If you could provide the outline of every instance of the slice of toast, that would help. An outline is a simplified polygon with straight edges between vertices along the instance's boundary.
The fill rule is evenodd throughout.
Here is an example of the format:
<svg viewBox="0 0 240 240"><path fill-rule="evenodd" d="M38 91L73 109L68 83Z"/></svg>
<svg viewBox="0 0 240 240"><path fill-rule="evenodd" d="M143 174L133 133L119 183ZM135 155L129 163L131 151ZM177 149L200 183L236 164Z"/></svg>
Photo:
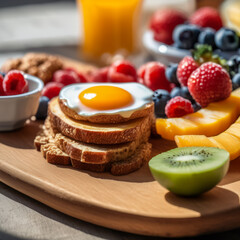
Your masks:
<svg viewBox="0 0 240 240"><path fill-rule="evenodd" d="M132 155L140 144L148 141L150 134L150 128L148 131L144 132L142 136L135 140L131 142L119 144L111 145L103 145L89 144L81 142L78 142L63 135L52 128L49 118L47 118L44 125L43 132L38 135L34 140L35 146L40 151L40 145L43 145L47 143L53 143L60 149L67 154L72 158L81 162L92 163L100 164L110 162L120 161L125 159Z"/></svg>
<svg viewBox="0 0 240 240"><path fill-rule="evenodd" d="M145 117L151 115L149 114L153 114L154 108L154 103L152 102L148 103L144 108L138 109L131 114L131 116L127 117L123 117L122 115L118 114L101 114L90 116L82 116L78 115L75 111L67 106L66 107L65 100L66 99L60 99L59 97L59 104L62 111L68 116L76 120L80 120L87 121L95 123L115 123L126 122L133 119Z"/></svg>
<svg viewBox="0 0 240 240"><path fill-rule="evenodd" d="M48 109L48 113L52 126L64 135L69 137L75 140L87 143L102 144L115 144L124 143L136 140L143 135L143 133L148 131L151 127L152 114L147 117L136 119L131 120L126 123L111 124L107 124L93 123L85 121L78 121L71 118L64 114L61 109L58 102L58 98L55 98L50 101Z"/></svg>
<svg viewBox="0 0 240 240"><path fill-rule="evenodd" d="M72 167L83 170L87 170L95 172L103 172L108 171L114 175L124 175L130 173L139 169L142 165L148 161L151 155L151 143L144 143L139 146L133 155L125 160L120 161L116 162L112 162L99 164L84 163L78 160L70 158L67 154L60 150L55 144L51 143L46 144L41 146L41 150L44 156L48 162L53 164L68 165L72 165Z"/></svg>

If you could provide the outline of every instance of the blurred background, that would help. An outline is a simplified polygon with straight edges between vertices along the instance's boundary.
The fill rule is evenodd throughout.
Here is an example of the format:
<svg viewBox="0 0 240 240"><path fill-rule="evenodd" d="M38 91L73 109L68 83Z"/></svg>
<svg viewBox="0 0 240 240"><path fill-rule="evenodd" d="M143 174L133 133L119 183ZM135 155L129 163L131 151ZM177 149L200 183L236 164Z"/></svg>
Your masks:
<svg viewBox="0 0 240 240"><path fill-rule="evenodd" d="M61 54L75 59L88 60L82 57L81 46L83 38L82 16L81 7L77 8L76 0L7 0L9 1L0 0L0 25L1 29L0 46L0 64L7 58L20 55L27 51L42 51L57 54ZM140 17L140 30L138 42L141 46L141 35L146 27L150 16L156 9L164 7L173 7L180 10L189 15L196 9L202 6L209 5L218 8L222 2L221 0L214 0L210 1L202 0L170 0L166 1L156 0L144 0L142 3L142 11Z"/></svg>

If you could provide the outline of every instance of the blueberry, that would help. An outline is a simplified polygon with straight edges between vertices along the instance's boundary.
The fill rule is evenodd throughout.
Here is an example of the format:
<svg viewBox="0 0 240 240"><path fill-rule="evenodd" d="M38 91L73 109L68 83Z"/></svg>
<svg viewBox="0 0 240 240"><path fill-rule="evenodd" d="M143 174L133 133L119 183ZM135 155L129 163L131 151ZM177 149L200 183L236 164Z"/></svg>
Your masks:
<svg viewBox="0 0 240 240"><path fill-rule="evenodd" d="M181 86L180 85L177 78L177 73L176 75L178 64L171 64L167 67L166 72L166 78L167 78L169 82L173 83L177 86Z"/></svg>
<svg viewBox="0 0 240 240"><path fill-rule="evenodd" d="M170 94L171 98L173 98L177 96L181 96L181 88L180 87L176 87L174 88L173 88Z"/></svg>
<svg viewBox="0 0 240 240"><path fill-rule="evenodd" d="M235 89L240 87L240 73L238 73L234 75L232 79L233 89L234 91Z"/></svg>
<svg viewBox="0 0 240 240"><path fill-rule="evenodd" d="M45 96L43 96L40 98L39 105L36 116L37 119L42 120L46 118L47 116L48 106L49 98Z"/></svg>
<svg viewBox="0 0 240 240"><path fill-rule="evenodd" d="M201 44L207 44L211 46L212 46L213 49L216 48L215 41L215 35L216 31L214 29L210 28L205 28L200 34L198 38L198 42Z"/></svg>
<svg viewBox="0 0 240 240"><path fill-rule="evenodd" d="M198 35L200 32L199 28L195 26L191 25L181 24L176 27L173 32L173 39L176 44L174 45L176 46L183 49L190 49L194 47L194 45L197 41Z"/></svg>
<svg viewBox="0 0 240 240"><path fill-rule="evenodd" d="M198 38L202 30L201 29L201 28L195 25L190 25L191 28L193 32L194 43L198 42Z"/></svg>
<svg viewBox="0 0 240 240"><path fill-rule="evenodd" d="M221 28L215 35L215 42L217 47L224 51L233 51L237 50L239 42L239 39L235 31L227 28Z"/></svg>
<svg viewBox="0 0 240 240"><path fill-rule="evenodd" d="M186 87L179 88L181 87L176 87L172 90L170 94L171 98L173 98L177 96L180 96L191 101L193 103L195 102L190 93L188 89L188 87L184 86Z"/></svg>
<svg viewBox="0 0 240 240"><path fill-rule="evenodd" d="M235 74L240 72L240 57L239 55L235 55L231 57L227 62L227 64L229 68L229 72L231 77L233 77Z"/></svg>
<svg viewBox="0 0 240 240"><path fill-rule="evenodd" d="M201 106L197 103L196 102L192 104L194 109L194 113L195 112L201 109Z"/></svg>
<svg viewBox="0 0 240 240"><path fill-rule="evenodd" d="M166 117L165 112L165 107L167 103L171 98L169 92L165 90L159 89L155 91L153 95L153 100L155 104L154 103L155 109L155 113L156 117Z"/></svg>
<svg viewBox="0 0 240 240"><path fill-rule="evenodd" d="M190 100L192 103L195 102L189 91L188 87L185 86L181 88L181 96L186 99Z"/></svg>

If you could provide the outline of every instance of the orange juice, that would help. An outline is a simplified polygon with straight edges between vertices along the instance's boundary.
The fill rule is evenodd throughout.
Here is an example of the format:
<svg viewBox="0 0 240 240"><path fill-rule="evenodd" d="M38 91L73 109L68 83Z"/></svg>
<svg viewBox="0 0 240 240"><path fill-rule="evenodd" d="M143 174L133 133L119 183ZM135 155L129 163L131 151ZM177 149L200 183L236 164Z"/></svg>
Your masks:
<svg viewBox="0 0 240 240"><path fill-rule="evenodd" d="M99 58L102 54L107 53L114 54L117 50L122 49L132 52L136 49L138 40L138 23L140 12L142 0L78 0L78 5L81 10L83 19L84 36L84 40L82 48L84 54L90 57L94 58Z"/></svg>

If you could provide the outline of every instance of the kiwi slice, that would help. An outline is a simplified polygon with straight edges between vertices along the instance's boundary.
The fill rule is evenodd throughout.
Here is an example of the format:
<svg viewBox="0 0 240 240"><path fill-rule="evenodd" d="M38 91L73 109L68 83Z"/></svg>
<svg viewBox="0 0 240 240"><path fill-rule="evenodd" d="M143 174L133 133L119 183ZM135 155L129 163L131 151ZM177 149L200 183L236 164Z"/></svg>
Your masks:
<svg viewBox="0 0 240 240"><path fill-rule="evenodd" d="M164 187L170 191L178 195L187 196L195 196L205 192L209 190L219 183L228 171L229 163L229 153L225 150L212 147L183 147L181 148L176 148L166 152L160 154L152 158L149 162L150 170L154 178Z"/></svg>

